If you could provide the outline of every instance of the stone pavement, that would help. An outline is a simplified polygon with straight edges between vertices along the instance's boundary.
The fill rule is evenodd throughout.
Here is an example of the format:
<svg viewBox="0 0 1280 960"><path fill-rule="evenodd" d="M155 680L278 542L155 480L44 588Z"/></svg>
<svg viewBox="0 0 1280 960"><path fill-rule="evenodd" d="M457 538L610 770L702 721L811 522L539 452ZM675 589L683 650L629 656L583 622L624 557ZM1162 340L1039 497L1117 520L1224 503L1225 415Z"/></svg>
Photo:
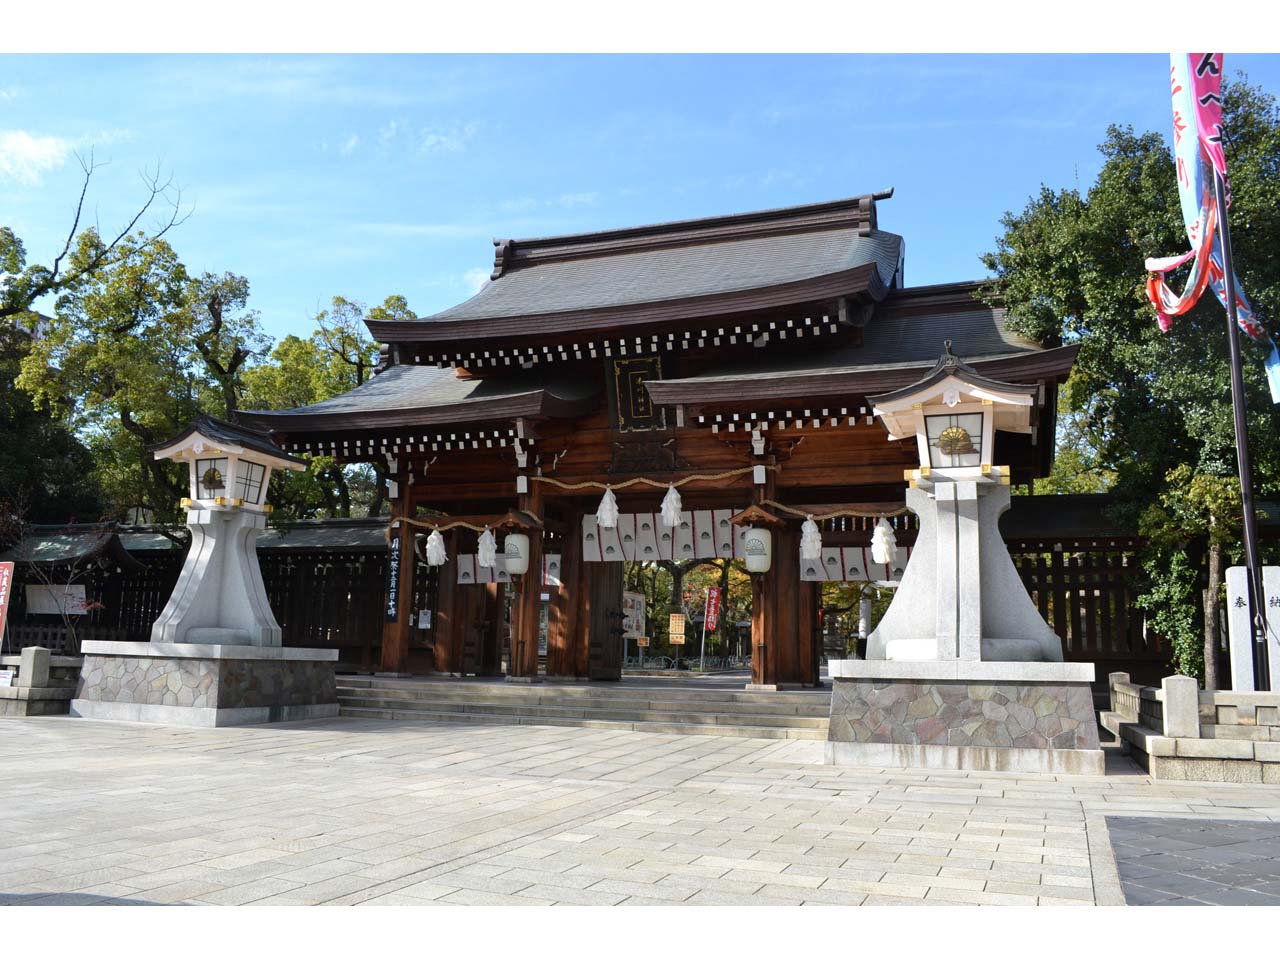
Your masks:
<svg viewBox="0 0 1280 960"><path fill-rule="evenodd" d="M1108 818L1108 826L1126 901L1136 905L1255 905L1280 906L1280 823L1247 821L1126 817Z"/></svg>
<svg viewBox="0 0 1280 960"><path fill-rule="evenodd" d="M1119 756L1109 777L1036 776L833 768L821 765L822 742L776 741L534 726L422 725L345 718L241 728L191 729L43 717L0 721L0 904L753 904L1123 904L1107 823L1111 816L1280 821L1280 791L1273 786L1152 781Z"/></svg>

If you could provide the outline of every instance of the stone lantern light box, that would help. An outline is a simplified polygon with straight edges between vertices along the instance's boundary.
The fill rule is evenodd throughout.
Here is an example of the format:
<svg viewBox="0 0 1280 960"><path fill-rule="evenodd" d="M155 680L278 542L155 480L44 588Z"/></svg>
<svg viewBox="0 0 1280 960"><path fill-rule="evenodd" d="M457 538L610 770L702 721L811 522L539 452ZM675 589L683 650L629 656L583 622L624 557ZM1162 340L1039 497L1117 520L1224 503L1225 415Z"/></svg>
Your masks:
<svg viewBox="0 0 1280 960"><path fill-rule="evenodd" d="M189 510L214 510L241 509L270 515L273 507L265 501L272 469L305 470L305 462L284 453L263 434L205 416L196 420L186 432L152 449L154 457L187 463L189 472L189 495L181 504Z"/></svg>
<svg viewBox="0 0 1280 960"><path fill-rule="evenodd" d="M982 477L1008 484L1008 469L992 465L995 431L1029 434L1033 431L1032 418L1040 388L1000 382L982 376L953 355L947 340L945 353L927 377L907 388L873 398L875 412L887 428L891 441L915 436L921 467L907 475L908 482L924 479L971 480Z"/></svg>

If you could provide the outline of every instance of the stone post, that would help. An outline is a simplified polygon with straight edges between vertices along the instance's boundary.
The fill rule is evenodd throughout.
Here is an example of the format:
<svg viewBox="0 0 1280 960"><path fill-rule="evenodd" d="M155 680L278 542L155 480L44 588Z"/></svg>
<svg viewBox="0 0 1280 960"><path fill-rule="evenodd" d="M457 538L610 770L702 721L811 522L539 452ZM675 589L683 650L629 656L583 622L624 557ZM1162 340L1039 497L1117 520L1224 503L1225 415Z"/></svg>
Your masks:
<svg viewBox="0 0 1280 960"><path fill-rule="evenodd" d="M1120 712L1117 704L1116 689L1118 685L1123 684L1127 685L1130 681L1130 675L1125 672L1113 672L1108 675L1108 685L1110 706L1111 712Z"/></svg>
<svg viewBox="0 0 1280 960"><path fill-rule="evenodd" d="M1162 679L1164 736L1175 738L1200 738L1199 705L1199 685L1197 680L1191 677L1176 675Z"/></svg>
<svg viewBox="0 0 1280 960"><path fill-rule="evenodd" d="M42 688L49 686L50 666L50 650L39 646L22 648L17 686Z"/></svg>

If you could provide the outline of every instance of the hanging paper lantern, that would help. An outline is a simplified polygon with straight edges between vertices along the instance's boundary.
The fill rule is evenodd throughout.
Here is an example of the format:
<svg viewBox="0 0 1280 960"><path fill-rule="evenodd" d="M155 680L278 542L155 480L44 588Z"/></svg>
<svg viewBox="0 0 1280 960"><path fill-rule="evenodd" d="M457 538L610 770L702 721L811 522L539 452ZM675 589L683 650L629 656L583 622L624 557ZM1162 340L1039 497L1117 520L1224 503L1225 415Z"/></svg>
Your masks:
<svg viewBox="0 0 1280 960"><path fill-rule="evenodd" d="M610 488L607 487L599 506L596 515L597 524L602 528L616 528L618 524L619 514L616 498Z"/></svg>
<svg viewBox="0 0 1280 960"><path fill-rule="evenodd" d="M529 553L530 541L527 535L519 533L509 533L504 539L505 566L508 573L514 576L526 573L529 568Z"/></svg>
<svg viewBox="0 0 1280 960"><path fill-rule="evenodd" d="M744 563L748 573L767 573L771 566L772 542L772 536L769 530L764 528L751 527L746 529L743 535L743 543Z"/></svg>
<svg viewBox="0 0 1280 960"><path fill-rule="evenodd" d="M481 568L494 568L496 563L497 544L492 532L486 527L478 540L478 563Z"/></svg>
<svg viewBox="0 0 1280 960"><path fill-rule="evenodd" d="M432 566L440 566L446 563L448 559L444 540L438 530L432 530L426 541L426 554L428 564Z"/></svg>
<svg viewBox="0 0 1280 960"><path fill-rule="evenodd" d="M875 563L880 564L891 565L895 562L897 554L896 537L892 527L885 518L881 518L874 528L871 545L872 558Z"/></svg>
<svg viewBox="0 0 1280 960"><path fill-rule="evenodd" d="M802 560L816 560L821 559L822 551L822 541L820 529L810 514L803 524L801 529L800 552Z"/></svg>
<svg viewBox="0 0 1280 960"><path fill-rule="evenodd" d="M682 500L675 486L670 485L661 505L661 516L663 525L670 528L679 527L681 520Z"/></svg>

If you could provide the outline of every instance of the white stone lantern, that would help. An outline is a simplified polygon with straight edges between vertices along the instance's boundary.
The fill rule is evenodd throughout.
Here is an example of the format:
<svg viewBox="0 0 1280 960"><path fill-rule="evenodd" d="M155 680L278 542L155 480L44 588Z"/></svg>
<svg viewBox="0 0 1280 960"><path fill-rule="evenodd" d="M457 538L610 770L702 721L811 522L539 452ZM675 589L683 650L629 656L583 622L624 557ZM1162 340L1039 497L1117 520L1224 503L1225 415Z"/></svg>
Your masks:
<svg viewBox="0 0 1280 960"><path fill-rule="evenodd" d="M335 674L336 648L283 647L281 629L271 611L257 559L257 540L270 510L265 497L272 469L304 470L305 462L286 455L264 432L202 416L185 433L151 449L157 459L169 459L188 464L190 496L183 499L191 541L179 578L147 641L84 640L80 687L69 708L72 716L202 726L218 726L331 717L338 714Z"/></svg>
<svg viewBox="0 0 1280 960"><path fill-rule="evenodd" d="M1009 507L1010 468L992 463L996 431L1031 434L1040 387L1000 382L983 376L952 354L948 340L945 352L930 373L912 386L868 399L894 440L915 437L921 466L906 472L908 508L920 518L920 534L892 605L868 642L868 659L1062 661L1061 643L1037 612L1015 570L998 530L998 517Z"/></svg>
<svg viewBox="0 0 1280 960"><path fill-rule="evenodd" d="M944 355L923 379L903 389L867 399L894 439L916 438L920 467L906 471L906 506L920 520L917 538L892 603L868 638L866 660L829 660L827 670L833 686L826 761L836 764L1101 775L1103 768L1092 696L1093 663L1064 662L1062 643L1037 611L1014 566L997 524L1010 504L1010 470L992 462L997 431L1032 432L1034 415L1045 400L1040 387L999 382L983 376L953 355L948 341ZM892 719L882 724L865 722L872 709Z"/></svg>
<svg viewBox="0 0 1280 960"><path fill-rule="evenodd" d="M170 459L188 464L190 495L182 501L193 540L175 590L152 630L152 641L280 646L282 633L269 607L257 561L256 539L272 509L265 498L273 469L305 470L305 462L284 453L270 439L269 434L202 415L183 434L153 448L155 459Z"/></svg>

